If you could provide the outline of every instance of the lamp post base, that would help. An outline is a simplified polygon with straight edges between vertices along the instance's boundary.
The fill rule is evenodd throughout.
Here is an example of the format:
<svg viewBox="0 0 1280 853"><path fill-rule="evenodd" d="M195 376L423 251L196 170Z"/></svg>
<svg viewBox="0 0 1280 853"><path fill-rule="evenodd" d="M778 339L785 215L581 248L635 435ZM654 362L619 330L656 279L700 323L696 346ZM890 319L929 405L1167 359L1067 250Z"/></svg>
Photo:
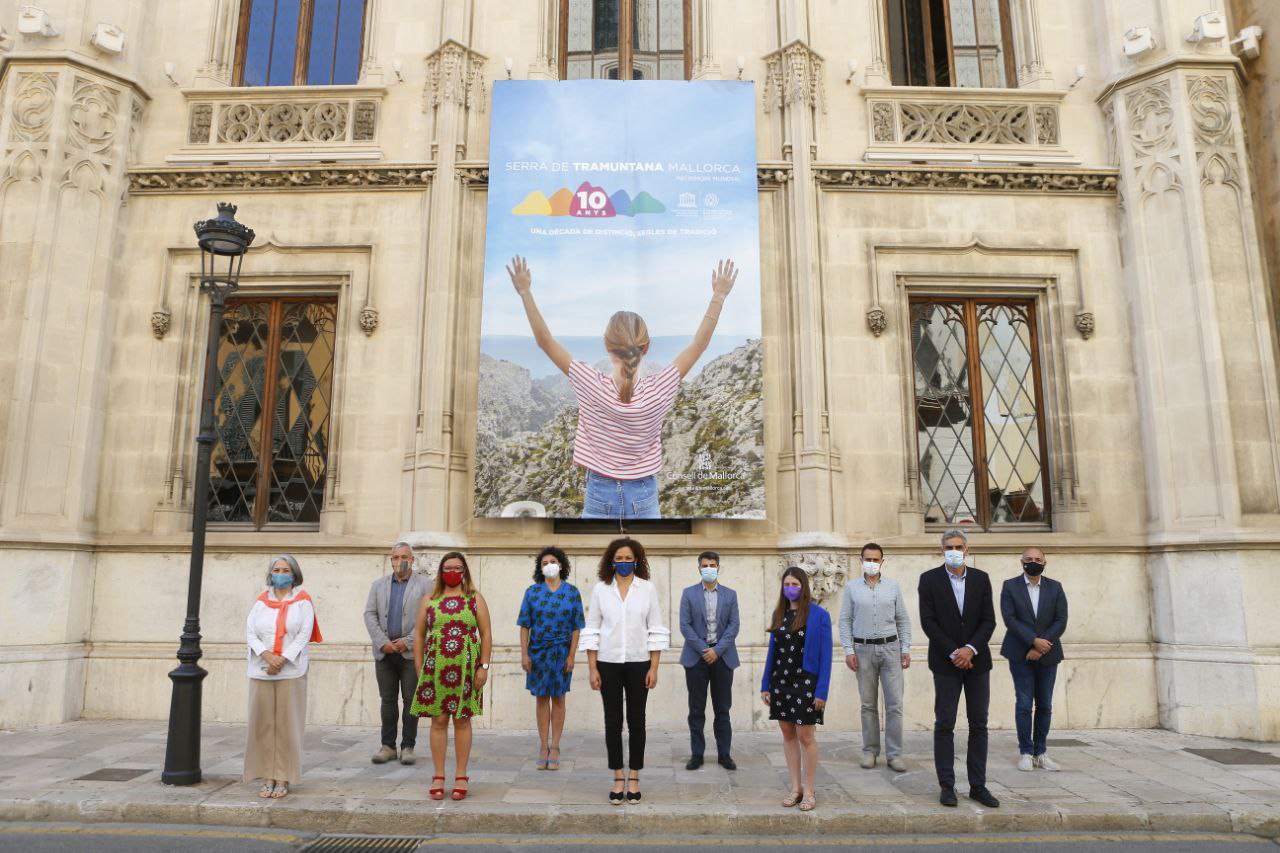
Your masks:
<svg viewBox="0 0 1280 853"><path fill-rule="evenodd" d="M183 662L168 674L173 683L165 763L161 778L162 783L169 785L191 785L199 783L202 778L200 763L200 744L202 693L202 682L208 672L194 662Z"/></svg>

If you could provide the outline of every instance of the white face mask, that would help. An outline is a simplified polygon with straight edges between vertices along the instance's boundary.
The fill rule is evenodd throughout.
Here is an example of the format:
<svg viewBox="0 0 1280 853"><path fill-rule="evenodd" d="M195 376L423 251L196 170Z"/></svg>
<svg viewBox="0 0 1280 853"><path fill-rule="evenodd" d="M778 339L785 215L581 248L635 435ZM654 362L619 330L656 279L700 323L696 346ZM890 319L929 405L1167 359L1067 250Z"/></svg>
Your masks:
<svg viewBox="0 0 1280 853"><path fill-rule="evenodd" d="M542 570L544 577L548 578L557 577L560 575L560 565L555 562L550 562L542 565Z"/></svg>
<svg viewBox="0 0 1280 853"><path fill-rule="evenodd" d="M946 550L944 553L944 563L950 568L958 568L965 564L965 552L958 550Z"/></svg>
<svg viewBox="0 0 1280 853"><path fill-rule="evenodd" d="M880 565L874 562L864 561L863 564L863 568L864 574L871 576L877 576L881 570Z"/></svg>

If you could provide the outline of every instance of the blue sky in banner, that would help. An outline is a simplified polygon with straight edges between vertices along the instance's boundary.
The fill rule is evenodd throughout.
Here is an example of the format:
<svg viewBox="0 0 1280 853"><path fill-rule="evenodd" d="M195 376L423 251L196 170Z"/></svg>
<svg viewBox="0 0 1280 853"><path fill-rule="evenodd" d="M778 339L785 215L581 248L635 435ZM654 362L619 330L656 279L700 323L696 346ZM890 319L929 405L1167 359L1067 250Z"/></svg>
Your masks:
<svg viewBox="0 0 1280 853"><path fill-rule="evenodd" d="M600 340L607 318L618 309L634 310L644 316L655 339L653 360L667 359L694 333L710 297L711 272L719 258L732 257L743 270L722 314L715 340L699 366L748 339L760 336L760 291L754 86L736 81L589 81L497 81L493 97L482 338L482 352L519 363L539 377L556 371L533 344L524 312L503 267L514 254L527 256L533 275L533 293L553 333L578 357L594 362L605 356ZM664 212L606 217L516 215L511 212L535 191L550 199L559 189L575 195L585 181L616 200L620 190L633 200L643 192L660 202Z"/></svg>

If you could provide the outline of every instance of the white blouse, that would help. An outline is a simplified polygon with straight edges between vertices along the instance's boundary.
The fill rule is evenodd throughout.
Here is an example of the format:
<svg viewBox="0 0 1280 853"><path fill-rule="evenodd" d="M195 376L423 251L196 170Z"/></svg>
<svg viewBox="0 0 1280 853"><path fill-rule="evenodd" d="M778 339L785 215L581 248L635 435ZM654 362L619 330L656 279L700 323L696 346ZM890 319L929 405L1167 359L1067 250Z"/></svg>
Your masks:
<svg viewBox="0 0 1280 853"><path fill-rule="evenodd" d="M281 655L287 660L277 675L270 675L267 671L267 664L260 656L263 651L272 651L274 644L277 618L279 611L256 599L247 618L248 678L263 680L281 680L298 678L306 674L308 667L308 647L314 624L314 610L310 600L293 601L288 607Z"/></svg>
<svg viewBox="0 0 1280 853"><path fill-rule="evenodd" d="M650 652L668 650L670 642L670 630L663 625L662 610L656 587L650 582L636 576L632 581L625 600L620 596L616 583L597 582L592 590L585 628L581 633L580 648L585 651L597 651L597 660L608 663L648 662Z"/></svg>

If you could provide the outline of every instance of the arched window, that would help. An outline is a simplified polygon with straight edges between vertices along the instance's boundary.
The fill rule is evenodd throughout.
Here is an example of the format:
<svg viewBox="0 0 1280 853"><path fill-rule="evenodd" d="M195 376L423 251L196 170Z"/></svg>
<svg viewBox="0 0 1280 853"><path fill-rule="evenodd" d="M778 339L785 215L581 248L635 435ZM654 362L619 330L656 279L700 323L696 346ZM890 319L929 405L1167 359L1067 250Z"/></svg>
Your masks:
<svg viewBox="0 0 1280 853"><path fill-rule="evenodd" d="M562 0L560 12L560 79L589 79L680 80L689 78L691 67L691 0Z"/></svg>
<svg viewBox="0 0 1280 853"><path fill-rule="evenodd" d="M236 59L236 84L246 86L326 85L355 84L359 75L364 19L364 0L241 0Z"/></svg>
<svg viewBox="0 0 1280 853"><path fill-rule="evenodd" d="M1012 44L1012 28L1009 0L885 0L892 81L895 85L981 87L1017 87Z"/></svg>

